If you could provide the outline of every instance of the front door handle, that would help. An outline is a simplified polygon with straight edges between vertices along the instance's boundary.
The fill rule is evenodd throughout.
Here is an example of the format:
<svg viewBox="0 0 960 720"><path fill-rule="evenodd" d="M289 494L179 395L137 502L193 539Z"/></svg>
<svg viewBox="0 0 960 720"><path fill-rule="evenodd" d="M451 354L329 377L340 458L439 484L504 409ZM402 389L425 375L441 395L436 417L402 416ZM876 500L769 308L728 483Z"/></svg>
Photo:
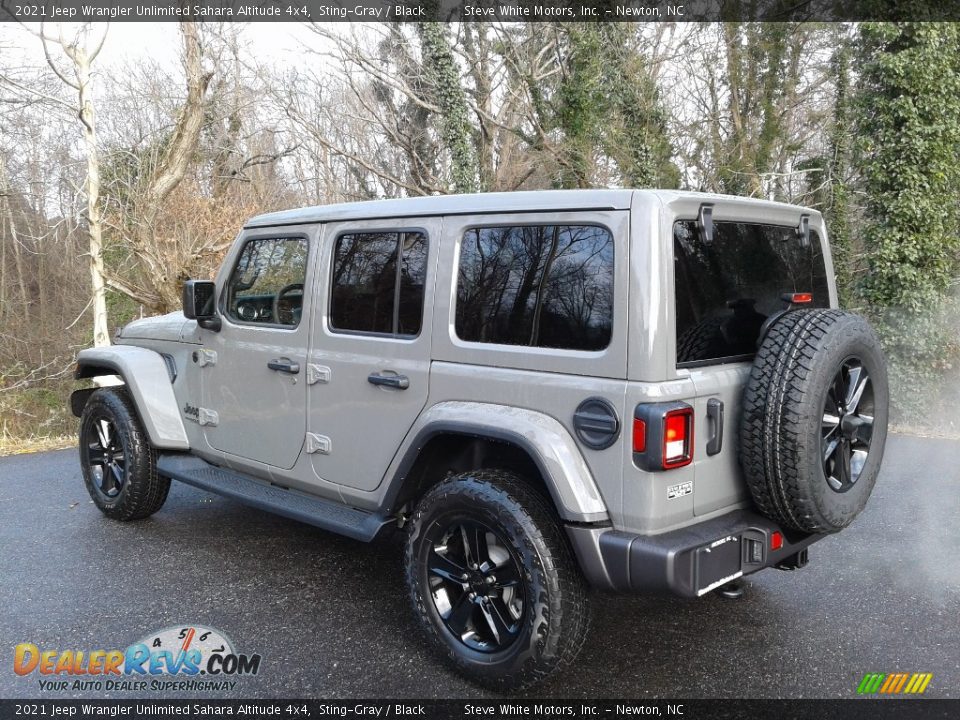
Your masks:
<svg viewBox="0 0 960 720"><path fill-rule="evenodd" d="M378 373L371 373L368 377L369 382L374 385L388 387L401 390L406 390L409 386L409 379L406 375L401 375Z"/></svg>
<svg viewBox="0 0 960 720"><path fill-rule="evenodd" d="M282 358L269 360L266 366L272 370L289 374L298 374L300 371L300 364L285 357L280 357Z"/></svg>

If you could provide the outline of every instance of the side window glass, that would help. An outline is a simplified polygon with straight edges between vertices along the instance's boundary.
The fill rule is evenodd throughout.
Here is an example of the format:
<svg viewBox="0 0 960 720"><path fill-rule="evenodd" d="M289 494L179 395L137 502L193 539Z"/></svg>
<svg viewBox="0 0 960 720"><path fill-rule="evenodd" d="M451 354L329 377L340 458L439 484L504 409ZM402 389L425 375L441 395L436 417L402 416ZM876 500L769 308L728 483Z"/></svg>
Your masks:
<svg viewBox="0 0 960 720"><path fill-rule="evenodd" d="M419 334L422 323L427 255L427 238L421 232L368 232L344 234L337 238L334 249L330 322L333 329L338 331L410 336Z"/></svg>
<svg viewBox="0 0 960 720"><path fill-rule="evenodd" d="M461 339L474 342L578 350L602 350L609 345L612 330L614 242L611 233L603 227L586 225L521 225L470 229L463 237L460 254L456 312L456 333Z"/></svg>
<svg viewBox="0 0 960 720"><path fill-rule="evenodd" d="M226 314L231 318L243 322L296 327L301 320L308 251L308 241L302 238L264 238L249 241L245 244L227 284Z"/></svg>

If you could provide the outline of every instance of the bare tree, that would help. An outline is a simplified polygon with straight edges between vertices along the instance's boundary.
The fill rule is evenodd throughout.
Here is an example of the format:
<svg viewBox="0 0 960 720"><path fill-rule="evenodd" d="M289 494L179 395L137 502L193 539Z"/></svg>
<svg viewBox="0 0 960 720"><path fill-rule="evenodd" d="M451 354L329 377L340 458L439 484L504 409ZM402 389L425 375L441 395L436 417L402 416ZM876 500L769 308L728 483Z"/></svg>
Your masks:
<svg viewBox="0 0 960 720"><path fill-rule="evenodd" d="M167 312L179 306L179 291L185 272L194 256L194 249L184 252L185 244L157 237L158 219L166 204L188 173L204 126L207 106L207 89L213 73L204 69L199 26L195 21L181 21L179 27L184 49L182 63L186 81L186 95L173 126L160 143L155 143L151 151L132 159L134 167L128 178L128 184L119 195L123 200L118 204L121 211L115 219L114 227L123 237L123 244L143 268L137 281L130 281L113 273L107 277L107 284L155 312Z"/></svg>
<svg viewBox="0 0 960 720"><path fill-rule="evenodd" d="M103 245L100 194L100 160L97 141L96 116L93 100L94 77L92 70L93 64L103 47L108 31L108 25L98 29L91 23L84 23L73 36L65 36L62 24L56 34L49 33L47 27L41 23L39 31L32 31L41 41L47 63L58 79L75 93L75 100L71 102L33 87L22 85L12 78L5 78L5 84L76 114L81 123L86 164L85 187L89 266L91 285L94 345L99 346L110 345L105 291L106 287L102 251Z"/></svg>

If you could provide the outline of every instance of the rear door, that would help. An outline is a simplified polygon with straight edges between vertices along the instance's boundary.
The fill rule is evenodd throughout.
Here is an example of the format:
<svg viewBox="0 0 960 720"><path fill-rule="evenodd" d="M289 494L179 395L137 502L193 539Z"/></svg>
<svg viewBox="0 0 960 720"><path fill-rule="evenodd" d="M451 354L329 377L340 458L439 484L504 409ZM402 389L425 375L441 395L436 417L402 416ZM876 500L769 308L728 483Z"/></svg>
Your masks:
<svg viewBox="0 0 960 720"><path fill-rule="evenodd" d="M322 308L314 323L307 376L309 402L307 448L315 474L320 479L366 492L376 489L405 436L427 401L431 351L431 324L427 309L432 308L440 220L436 218L329 223L325 228L320 270L321 286L317 296Z"/></svg>
<svg viewBox="0 0 960 720"><path fill-rule="evenodd" d="M811 230L811 242L804 247L794 226L735 219L724 220L722 212L715 210L714 237L707 243L698 231L695 219L676 221L673 228L677 365L680 370L686 369L696 388L695 412L696 426L694 513L703 515L746 499L748 494L738 465L737 448L742 392L747 381L762 326L769 316L787 307L781 296L786 293L813 293L809 307L830 307L831 300L820 236Z"/></svg>

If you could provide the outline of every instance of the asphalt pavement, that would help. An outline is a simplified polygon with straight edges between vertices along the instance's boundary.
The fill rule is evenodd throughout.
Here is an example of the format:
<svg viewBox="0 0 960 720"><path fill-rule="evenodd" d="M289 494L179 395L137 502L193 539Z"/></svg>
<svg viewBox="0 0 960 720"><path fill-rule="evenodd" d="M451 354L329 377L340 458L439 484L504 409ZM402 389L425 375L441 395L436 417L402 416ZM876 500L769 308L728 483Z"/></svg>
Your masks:
<svg viewBox="0 0 960 720"><path fill-rule="evenodd" d="M199 624L222 631L240 652L262 654L259 674L238 679L233 691L149 693L150 697L463 698L493 697L449 671L418 633L403 585L400 542L361 544L175 483L165 507L150 519L126 524L107 520L92 505L83 486L76 450L0 458L0 698L143 697L120 691L41 692L37 673L22 677L13 672L14 646L27 641L45 649L86 650L122 648L164 627ZM764 571L747 579L745 597L731 601L713 595L697 600L594 594L591 637L576 666L526 695L563 698L852 697L865 672L933 672L926 696L960 698L960 442L896 436L889 439L883 470L868 508L849 529L812 547L810 566L797 572Z"/></svg>

